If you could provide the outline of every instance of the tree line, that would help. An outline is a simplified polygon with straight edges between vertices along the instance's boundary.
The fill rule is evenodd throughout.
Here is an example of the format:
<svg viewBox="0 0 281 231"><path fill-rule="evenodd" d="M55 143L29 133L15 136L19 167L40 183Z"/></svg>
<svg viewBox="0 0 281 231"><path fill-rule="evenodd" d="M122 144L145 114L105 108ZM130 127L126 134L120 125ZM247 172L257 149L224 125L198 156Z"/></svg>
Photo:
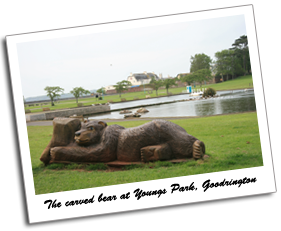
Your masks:
<svg viewBox="0 0 281 231"><path fill-rule="evenodd" d="M168 95L168 90L171 86L176 85L176 79L170 79L160 80L162 79L156 80L154 76L153 76L149 84L150 85L156 90L156 94L158 97L158 89L163 86L165 86ZM127 91L131 85L132 85L130 81L125 80L117 82L114 86L113 84L113 86L119 95L120 98L122 93L122 92Z"/></svg>
<svg viewBox="0 0 281 231"><path fill-rule="evenodd" d="M178 74L177 76L182 83L186 83L190 85L195 82L199 83L201 88L203 83L212 79L213 75L222 79L224 75L228 81L230 75L233 80L234 77L249 74L251 70L250 58L248 44L248 40L245 34L234 41L231 48L220 51L215 53L216 60L212 60L209 56L203 53L192 56L190 60L191 64L190 69L190 73L182 74ZM161 79L157 80L153 77L151 80L150 85L156 90L156 94L158 97L158 90L160 87L165 86L167 94L170 87L177 85L177 78L166 79L164 80ZM116 91L122 92L122 88Z"/></svg>
<svg viewBox="0 0 281 231"><path fill-rule="evenodd" d="M43 89L47 92L47 96L50 98L51 102L52 107L53 106L55 105L54 102L56 98L57 100L64 91L64 89L58 86L48 86ZM90 94L91 92L81 87L75 87L74 89L69 92L75 97L76 101L77 105L78 103L78 98L84 95ZM114 86L118 93L121 98L121 93L126 90L128 90L128 87L131 86L131 82L124 80L122 81L116 83L118 84L114 85ZM95 91L100 94L106 93L105 92L105 88L103 87Z"/></svg>
<svg viewBox="0 0 281 231"><path fill-rule="evenodd" d="M153 76L152 79L150 83L156 91L157 97L158 95L158 90L161 86L165 86L168 95L168 90L171 86L176 85L176 79L174 79L156 80ZM54 102L56 98L57 100L64 91L64 89L58 86L57 86L52 87L48 86L43 89L47 92L47 96L51 99L51 105L53 106L55 105ZM117 82L115 86L114 84L115 89L119 95L120 98L122 93L123 92L127 90L128 90L129 86L131 86L132 85L130 81L125 80ZM76 87L70 91L71 95L72 93L76 99L76 103L78 103L78 98L84 95L89 94L90 94L90 91L84 89L84 88L80 87ZM98 88L97 93L105 93L105 88L103 87L99 89Z"/></svg>
<svg viewBox="0 0 281 231"><path fill-rule="evenodd" d="M226 75L228 81L230 75L232 79L236 76L245 75L250 73L251 71L250 55L249 54L248 40L246 35L244 35L237 39L236 39L231 48L220 51L215 54L216 59L214 67L216 74L224 75L225 76Z"/></svg>
<svg viewBox="0 0 281 231"><path fill-rule="evenodd" d="M212 74L222 79L224 75L228 81L229 80L230 75L232 79L237 76L245 75L250 73L251 71L250 57L249 53L248 40L245 34L234 41L231 48L216 52L215 55L215 60L213 60L207 55L203 53L201 54L196 54L193 56L191 56L191 60L190 73L186 74L180 74L178 75L182 83L183 82L187 82L189 86L194 82L199 82L201 87L203 82L211 80Z"/></svg>
<svg viewBox="0 0 281 231"><path fill-rule="evenodd" d="M48 86L43 89L47 92L47 96L50 98L51 102L52 107L53 106L55 105L54 102L56 98L57 100L64 91L64 89L58 86L51 86L53 87ZM78 103L78 98L84 95L89 94L90 94L90 91L83 89L85 88L80 87L76 87L72 90L70 91L71 95L72 93L76 99L76 103Z"/></svg>

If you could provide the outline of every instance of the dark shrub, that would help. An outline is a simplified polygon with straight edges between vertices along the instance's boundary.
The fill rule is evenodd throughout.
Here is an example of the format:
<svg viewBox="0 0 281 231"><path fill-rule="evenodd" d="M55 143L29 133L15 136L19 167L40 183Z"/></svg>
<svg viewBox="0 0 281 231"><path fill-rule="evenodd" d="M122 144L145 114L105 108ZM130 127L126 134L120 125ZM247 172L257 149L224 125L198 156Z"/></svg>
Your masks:
<svg viewBox="0 0 281 231"><path fill-rule="evenodd" d="M207 88L203 93L203 97L210 97L208 96L214 97L212 96L216 95L216 90L212 88Z"/></svg>

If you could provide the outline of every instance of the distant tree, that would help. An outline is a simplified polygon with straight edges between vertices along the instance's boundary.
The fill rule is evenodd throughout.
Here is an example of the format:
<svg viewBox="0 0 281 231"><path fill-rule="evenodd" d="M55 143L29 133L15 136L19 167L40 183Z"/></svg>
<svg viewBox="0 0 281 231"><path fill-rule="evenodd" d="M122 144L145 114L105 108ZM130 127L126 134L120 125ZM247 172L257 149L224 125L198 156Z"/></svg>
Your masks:
<svg viewBox="0 0 281 231"><path fill-rule="evenodd" d="M243 75L245 71L244 70L242 66L242 62L240 62L239 57L238 58L235 51L230 49L228 54L231 60L231 72L232 78L233 80L234 76L239 76ZM250 65L249 66L250 68Z"/></svg>
<svg viewBox="0 0 281 231"><path fill-rule="evenodd" d="M215 53L216 61L216 70L217 74L222 75L227 75L227 80L229 79L228 75L232 74L232 78L233 78L233 74L234 70L233 61L232 54L233 56L233 51L229 50L223 50L219 52L217 52Z"/></svg>
<svg viewBox="0 0 281 231"><path fill-rule="evenodd" d="M185 74L181 76L180 80L182 83L186 83L185 82L189 85L191 85L192 82L194 82L194 74L193 76L190 72L189 74Z"/></svg>
<svg viewBox="0 0 281 231"><path fill-rule="evenodd" d="M70 90L71 95L72 93L76 99L76 103L78 103L78 98L85 94L86 96L86 94L90 94L90 91L83 89L85 88L79 87L75 87L71 92Z"/></svg>
<svg viewBox="0 0 281 231"><path fill-rule="evenodd" d="M191 64L190 68L190 72L194 72L197 71L201 69L210 69L210 64L211 66L212 61L210 57L203 53L201 54L195 54L195 56L191 56L191 61L190 59Z"/></svg>
<svg viewBox="0 0 281 231"><path fill-rule="evenodd" d="M200 83L200 87L202 87L202 83L205 81L207 81L211 79L212 78L211 75L211 70L209 69L201 69L197 71L196 71L193 73L192 74L194 81L196 81Z"/></svg>
<svg viewBox="0 0 281 231"><path fill-rule="evenodd" d="M243 66L244 70L244 75L249 72L251 68L250 61L249 51L248 44L248 40L246 35L242 35L244 36L241 36L237 39L235 41L232 45L232 49L231 47L230 50L234 50L236 58L240 58L241 62L241 66Z"/></svg>
<svg viewBox="0 0 281 231"><path fill-rule="evenodd" d="M166 79L163 81L163 85L165 86L167 93L168 96L168 90L171 86L176 85L178 85L176 83L176 79Z"/></svg>
<svg viewBox="0 0 281 231"><path fill-rule="evenodd" d="M158 90L162 85L163 87L164 82L163 84L163 80L159 79L160 80L156 80L154 76L151 78L151 79L150 83L155 90L156 92L157 97L158 95Z"/></svg>
<svg viewBox="0 0 281 231"><path fill-rule="evenodd" d="M98 88L97 93L103 94L101 93L105 93L105 88L103 87L99 89Z"/></svg>
<svg viewBox="0 0 281 231"><path fill-rule="evenodd" d="M126 90L128 90L128 87L132 85L130 81L124 80L120 82L115 83L117 84L115 85L114 86L116 90L119 94L119 97L121 97L121 93Z"/></svg>
<svg viewBox="0 0 281 231"><path fill-rule="evenodd" d="M51 87L48 86L43 89L47 92L47 96L51 99L51 105L54 106L54 101L55 99L60 97L60 93L63 93L64 89L57 86Z"/></svg>
<svg viewBox="0 0 281 231"><path fill-rule="evenodd" d="M230 75L231 75L233 80L234 76L241 75L242 75L247 72L242 68L243 64L242 50L236 49L229 49L227 50L223 50L215 53L215 57L216 59L214 63L215 71L216 76L222 76L226 75L228 81Z"/></svg>

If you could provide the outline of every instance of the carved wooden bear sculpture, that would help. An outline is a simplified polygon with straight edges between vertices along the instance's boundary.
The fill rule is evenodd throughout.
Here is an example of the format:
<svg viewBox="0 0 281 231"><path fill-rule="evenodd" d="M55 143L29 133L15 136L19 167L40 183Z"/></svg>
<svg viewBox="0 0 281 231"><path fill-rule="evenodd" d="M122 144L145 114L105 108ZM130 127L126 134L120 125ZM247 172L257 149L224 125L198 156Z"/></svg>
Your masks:
<svg viewBox="0 0 281 231"><path fill-rule="evenodd" d="M171 122L163 120L154 120L140 126L126 129L122 126L116 125L107 126L106 122L100 121L92 121L85 123L81 123L78 119L60 118L53 119L53 136L50 142L41 155L40 160L46 164L54 162L109 162L115 160L129 162L165 160L188 158L192 157L196 159L202 158L205 151L205 146L203 142L190 135L181 127Z"/></svg>

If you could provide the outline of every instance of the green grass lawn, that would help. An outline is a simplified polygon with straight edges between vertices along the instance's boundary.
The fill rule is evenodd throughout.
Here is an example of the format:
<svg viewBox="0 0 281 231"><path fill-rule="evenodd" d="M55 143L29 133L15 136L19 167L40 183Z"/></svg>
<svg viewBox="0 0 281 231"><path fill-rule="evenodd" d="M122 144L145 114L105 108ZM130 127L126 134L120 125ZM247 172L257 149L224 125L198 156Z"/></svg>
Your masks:
<svg viewBox="0 0 281 231"><path fill-rule="evenodd" d="M158 162L136 166L129 166L123 171L110 172L104 164L100 164L96 166L90 165L73 164L69 165L57 164L50 165L45 167L39 160L41 153L51 139L52 133L52 126L28 126L28 132L30 149L34 180L36 194L41 194L64 191L96 187L144 181L191 175L230 170L254 167L263 165L257 118L256 112L246 113L187 119L173 120L171 121L181 126L190 134L203 141L206 146L206 154L210 156L208 159L175 164L168 162ZM128 128L140 125L148 121L128 121L116 123ZM114 123L107 123L110 125Z"/></svg>
<svg viewBox="0 0 281 231"><path fill-rule="evenodd" d="M208 85L208 87L211 87L215 89L216 90L230 90L239 89L252 88L253 84L252 76L250 75L246 76L242 76L238 78L233 80L229 80L221 83L213 84Z"/></svg>
<svg viewBox="0 0 281 231"><path fill-rule="evenodd" d="M242 89L249 88L249 84L253 84L252 76L248 75L249 76L242 76L238 78L233 80L229 80L221 83L205 85L202 85L201 89L202 88L212 87L216 90L225 90ZM140 92L134 92L130 93L122 94L120 99L119 95L106 95L103 100L99 100L97 101L95 97L87 98L80 98L78 102L83 104L85 106L89 106L96 103L105 103L111 100L114 102L120 102L121 98L125 98L127 101L132 100L136 97L140 99L144 99L148 93ZM75 98L70 100L62 100L58 103L55 104L55 106L51 106L51 104L43 105L43 107L48 107L52 110L56 110L60 109L77 107ZM169 92L175 94L180 94L184 90L186 90L184 86L179 88L173 88L169 89ZM24 109L31 109L32 113L38 112L42 112L42 108L39 106L31 106ZM158 96L167 96L166 89L159 89L158 92ZM154 90L152 94L148 94L152 97L156 97L156 91ZM195 89L199 89L201 87L197 85Z"/></svg>

